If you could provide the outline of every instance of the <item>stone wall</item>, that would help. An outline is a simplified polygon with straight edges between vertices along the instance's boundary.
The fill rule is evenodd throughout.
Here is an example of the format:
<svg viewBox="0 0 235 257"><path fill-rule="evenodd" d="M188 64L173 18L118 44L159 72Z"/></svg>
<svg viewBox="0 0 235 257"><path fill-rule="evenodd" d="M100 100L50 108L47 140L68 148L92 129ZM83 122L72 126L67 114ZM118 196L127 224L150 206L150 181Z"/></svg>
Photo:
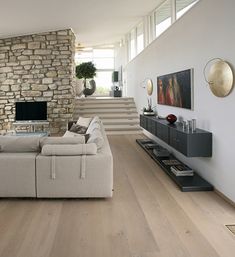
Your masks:
<svg viewBox="0 0 235 257"><path fill-rule="evenodd" d="M74 61L75 47L75 37L72 30L64 30L10 38L4 39L0 39L0 130L9 129L15 118L15 101L48 101L48 120L50 123L50 131L53 133L61 133L66 129L67 120L72 119L74 103L74 96L73 83L75 76L75 65Z"/></svg>

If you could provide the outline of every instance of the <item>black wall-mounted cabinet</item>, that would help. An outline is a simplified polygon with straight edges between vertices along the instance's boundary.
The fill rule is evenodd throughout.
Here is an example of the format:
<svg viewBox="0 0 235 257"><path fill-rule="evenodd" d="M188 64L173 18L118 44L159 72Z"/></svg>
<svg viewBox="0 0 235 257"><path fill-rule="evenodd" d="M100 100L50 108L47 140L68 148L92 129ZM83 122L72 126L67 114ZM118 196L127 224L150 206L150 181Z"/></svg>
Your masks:
<svg viewBox="0 0 235 257"><path fill-rule="evenodd" d="M174 124L170 124L166 121L155 117L149 116L140 115L140 126L142 127L175 149L183 154L188 157L212 157L212 133L204 130L198 129L194 132L189 132L183 131L181 126L178 123Z"/></svg>

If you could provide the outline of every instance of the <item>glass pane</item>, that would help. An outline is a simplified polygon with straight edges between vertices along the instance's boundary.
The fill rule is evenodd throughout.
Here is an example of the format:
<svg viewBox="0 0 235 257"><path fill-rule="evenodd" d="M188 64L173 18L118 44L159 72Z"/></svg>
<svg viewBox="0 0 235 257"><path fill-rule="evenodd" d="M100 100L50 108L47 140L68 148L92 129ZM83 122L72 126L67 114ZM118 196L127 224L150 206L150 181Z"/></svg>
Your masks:
<svg viewBox="0 0 235 257"><path fill-rule="evenodd" d="M158 36L164 31L171 25L171 0L166 0L155 12L155 21L156 37Z"/></svg>
<svg viewBox="0 0 235 257"><path fill-rule="evenodd" d="M75 57L80 58L92 58L93 55L91 51L86 52L85 50L84 52L80 52L75 54Z"/></svg>
<svg viewBox="0 0 235 257"><path fill-rule="evenodd" d="M93 54L94 52L94 57L114 57L114 50L112 49L94 49Z"/></svg>
<svg viewBox="0 0 235 257"><path fill-rule="evenodd" d="M137 27L137 37L142 34L143 34L143 23L140 23Z"/></svg>
<svg viewBox="0 0 235 257"><path fill-rule="evenodd" d="M130 44L130 58L133 59L136 55L136 33L135 29L133 29L130 34L130 39L131 37Z"/></svg>
<svg viewBox="0 0 235 257"><path fill-rule="evenodd" d="M137 54L139 54L144 48L144 37L142 33L141 35L137 36Z"/></svg>
<svg viewBox="0 0 235 257"><path fill-rule="evenodd" d="M94 63L96 68L99 69L114 69L114 58L94 58Z"/></svg>
<svg viewBox="0 0 235 257"><path fill-rule="evenodd" d="M144 40L143 27L143 23L140 23L137 27L137 54L141 52L143 50L144 46Z"/></svg>
<svg viewBox="0 0 235 257"><path fill-rule="evenodd" d="M90 58L76 58L75 56L75 61L76 65L78 65L84 62L92 62L92 59Z"/></svg>
<svg viewBox="0 0 235 257"><path fill-rule="evenodd" d="M178 19L180 17L186 12L197 2L199 1L197 0L176 0L176 18Z"/></svg>
<svg viewBox="0 0 235 257"><path fill-rule="evenodd" d="M108 96L112 86L112 71L99 71L96 73L96 77L94 78L96 82L96 90L94 94L94 95L98 96L96 95Z"/></svg>

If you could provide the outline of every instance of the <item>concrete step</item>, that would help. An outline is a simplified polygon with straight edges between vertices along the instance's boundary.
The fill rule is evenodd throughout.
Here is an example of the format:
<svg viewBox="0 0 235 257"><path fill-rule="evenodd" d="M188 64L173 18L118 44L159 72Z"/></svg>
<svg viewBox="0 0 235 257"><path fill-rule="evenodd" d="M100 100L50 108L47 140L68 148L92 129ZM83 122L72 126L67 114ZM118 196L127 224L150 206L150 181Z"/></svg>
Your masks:
<svg viewBox="0 0 235 257"><path fill-rule="evenodd" d="M129 119L136 119L134 118L138 119L139 117L138 113L133 113L129 112L131 113L106 113L94 114L100 117L102 119L120 119L124 118ZM79 116L85 117L93 117L94 115L93 113L81 114L79 115L79 113L75 113L74 116L77 120Z"/></svg>
<svg viewBox="0 0 235 257"><path fill-rule="evenodd" d="M100 98L90 97L92 98L84 98L76 99L75 104L74 119L76 120L79 116L88 117L92 117L96 115L99 116L103 123L107 134L113 134L111 135L120 134L139 134L143 132L139 125L139 118L133 98L114 98L110 97Z"/></svg>
<svg viewBox="0 0 235 257"><path fill-rule="evenodd" d="M85 103L89 103L93 104L96 103L102 104L117 103L124 103L122 104L129 103L133 103L134 101L134 99L132 98L88 98L90 99L86 98L78 98L80 99L75 99L75 104L80 103L80 104Z"/></svg>
<svg viewBox="0 0 235 257"><path fill-rule="evenodd" d="M121 135L136 134L141 134L144 132L141 130L132 131L128 131L122 130L124 131L106 131L106 134L109 135Z"/></svg>
<svg viewBox="0 0 235 257"><path fill-rule="evenodd" d="M140 126L135 124L133 125L126 125L119 124L115 125L104 125L104 127L106 131L117 130L121 131L124 130L128 131L135 130L140 130Z"/></svg>
<svg viewBox="0 0 235 257"><path fill-rule="evenodd" d="M85 109L107 109L105 108L113 109L120 108L118 109L127 108L136 108L135 104L133 103L110 103L106 104L102 103L100 104L96 102L94 103L77 103L75 106L75 108L80 110Z"/></svg>
<svg viewBox="0 0 235 257"><path fill-rule="evenodd" d="M134 118L128 119L130 118L122 119L119 118L115 119L110 119L112 118L108 119L102 118L102 121L104 125L117 125L124 124L128 125L139 124L139 119L135 118Z"/></svg>
<svg viewBox="0 0 235 257"><path fill-rule="evenodd" d="M110 113L121 113L119 114L126 113L130 113L137 114L136 108L125 108L124 110L124 108L120 110L118 109L100 109L96 108L98 109L90 109L80 110L76 110L75 109L74 114L93 114L95 115L101 113L99 114Z"/></svg>

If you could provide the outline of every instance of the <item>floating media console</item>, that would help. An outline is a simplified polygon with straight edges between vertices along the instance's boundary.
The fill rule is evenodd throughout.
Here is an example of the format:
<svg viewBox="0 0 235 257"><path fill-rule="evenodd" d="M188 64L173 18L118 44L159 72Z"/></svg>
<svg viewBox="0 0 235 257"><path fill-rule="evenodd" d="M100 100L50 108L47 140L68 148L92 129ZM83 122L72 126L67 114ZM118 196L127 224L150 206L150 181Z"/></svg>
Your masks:
<svg viewBox="0 0 235 257"><path fill-rule="evenodd" d="M175 149L183 154L188 157L212 157L212 133L204 130L198 129L194 132L189 132L183 131L182 126L178 125L180 123L170 124L165 120L154 117L140 115L140 126L166 143Z"/></svg>
<svg viewBox="0 0 235 257"><path fill-rule="evenodd" d="M140 118L140 125L145 129L186 156L189 157L212 157L212 133L199 129L197 129L195 133L190 132L186 132L182 130L181 126L177 123L172 125L168 124L168 122L164 120L158 119L156 117L152 117L141 115ZM194 176L175 176L171 170L171 165L166 165L164 160L172 160L182 162L175 157L175 156L171 154L167 157L158 157L154 154L153 149L147 147L146 140L142 139L137 139L136 141L147 153L171 178L179 187L183 192L196 191L213 191L213 186L205 180L199 175L194 171Z"/></svg>

